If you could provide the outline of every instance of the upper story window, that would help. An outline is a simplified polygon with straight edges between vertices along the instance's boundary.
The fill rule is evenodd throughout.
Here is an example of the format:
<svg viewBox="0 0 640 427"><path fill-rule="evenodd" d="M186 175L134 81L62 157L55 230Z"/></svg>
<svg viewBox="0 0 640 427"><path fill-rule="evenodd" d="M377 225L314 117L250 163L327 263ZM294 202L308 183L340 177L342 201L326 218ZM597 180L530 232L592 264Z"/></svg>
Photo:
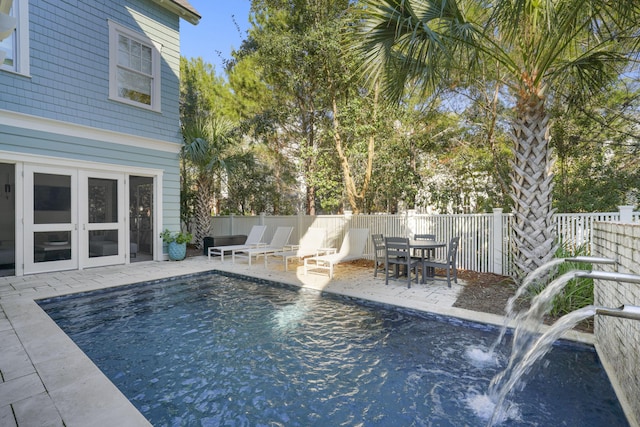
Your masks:
<svg viewBox="0 0 640 427"><path fill-rule="evenodd" d="M152 41L143 35L113 22L109 20L110 44L110 54L109 58L110 66L110 98L122 102L160 112L160 94L161 90L160 79L160 54L159 50Z"/></svg>
<svg viewBox="0 0 640 427"><path fill-rule="evenodd" d="M28 0L20 0L6 1L0 1L0 10L5 16L0 16L0 69L8 70L27 75L29 74L29 31L28 8Z"/></svg>

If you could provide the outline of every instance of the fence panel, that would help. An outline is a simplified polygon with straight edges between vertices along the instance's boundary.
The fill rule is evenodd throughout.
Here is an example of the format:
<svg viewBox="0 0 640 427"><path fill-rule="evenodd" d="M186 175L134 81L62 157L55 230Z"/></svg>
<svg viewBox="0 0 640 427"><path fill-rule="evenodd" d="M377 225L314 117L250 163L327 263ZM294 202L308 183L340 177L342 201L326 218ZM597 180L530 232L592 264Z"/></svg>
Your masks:
<svg viewBox="0 0 640 427"><path fill-rule="evenodd" d="M586 213L564 214L558 214L554 215L554 220L556 224L556 233L562 246L571 251L582 248L586 248L591 253L591 239L594 222L608 222L619 221L621 215L615 211L608 213Z"/></svg>
<svg viewBox="0 0 640 427"><path fill-rule="evenodd" d="M339 248L346 232L351 228L368 228L370 234L381 234L385 236L396 236L411 237L415 234L435 234L438 241L448 242L452 237L459 236L461 241L458 256L458 266L462 269L508 275L513 274L513 240L511 236L514 217L510 214L503 214L499 209L491 214L427 215L410 212L395 215L387 214L366 215L270 216L263 215L247 217L239 216L217 216L212 218L212 235L248 234L252 226L258 224L267 225L264 241L268 242L278 226L293 226L294 230L289 243L297 243L310 227L318 227L327 229L327 239L324 246ZM562 244L572 250L584 245L590 253L591 238L594 222L603 222L619 221L621 214L617 212L603 213L575 214L556 214L553 218L556 228L556 232ZM366 257L373 260L374 252L372 243L369 238L365 251ZM635 221L640 221L640 213L628 211L628 217ZM442 249L438 256L444 256L446 251Z"/></svg>

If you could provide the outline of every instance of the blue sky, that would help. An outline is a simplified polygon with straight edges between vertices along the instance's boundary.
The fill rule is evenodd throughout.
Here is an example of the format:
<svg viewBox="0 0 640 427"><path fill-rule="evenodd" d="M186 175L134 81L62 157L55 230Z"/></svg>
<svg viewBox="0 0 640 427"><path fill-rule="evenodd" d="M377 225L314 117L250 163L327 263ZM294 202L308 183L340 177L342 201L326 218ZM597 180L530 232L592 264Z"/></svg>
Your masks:
<svg viewBox="0 0 640 427"><path fill-rule="evenodd" d="M195 26L183 20L180 22L181 55L189 58L202 57L205 61L214 65L218 76L223 74L222 58L229 59L231 50L239 48L249 26L248 19L251 0L189 0L191 5L197 10L202 17L199 24ZM240 29L242 33L239 33L234 22L234 18Z"/></svg>

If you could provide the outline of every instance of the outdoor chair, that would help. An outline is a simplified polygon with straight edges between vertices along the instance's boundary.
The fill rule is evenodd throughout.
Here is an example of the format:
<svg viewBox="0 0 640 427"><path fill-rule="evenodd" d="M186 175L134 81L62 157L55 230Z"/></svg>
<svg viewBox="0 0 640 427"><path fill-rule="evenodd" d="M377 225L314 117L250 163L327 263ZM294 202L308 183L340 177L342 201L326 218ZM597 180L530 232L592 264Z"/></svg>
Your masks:
<svg viewBox="0 0 640 427"><path fill-rule="evenodd" d="M428 249L415 249L414 252L414 256L418 256L422 258L428 258L428 257L433 255L434 254L434 250ZM414 236L414 240L436 240L436 235L434 234L415 234Z"/></svg>
<svg viewBox="0 0 640 427"><path fill-rule="evenodd" d="M244 243L240 245L231 245L208 247L208 259L210 260L212 255L219 255L222 261L224 261L224 252L233 252L234 250L247 249L256 247L260 244L267 227L264 225L254 225L251 230Z"/></svg>
<svg viewBox="0 0 640 427"><path fill-rule="evenodd" d="M424 268L429 268L434 270L434 277L430 277L435 279L435 269L437 268L445 270L446 279L449 289L451 286L451 278L453 274L454 283L457 283L457 269L456 264L458 247L460 238L458 237L453 237L449 242L446 258L436 259L425 259L422 263Z"/></svg>
<svg viewBox="0 0 640 427"><path fill-rule="evenodd" d="M411 270L413 269L415 277L416 283L418 283L419 277L418 268L421 263L421 259L411 257L409 238L393 237L387 237L385 241L385 285L388 285L390 275L393 274L396 279L400 276L400 270L402 266L407 277L408 288L411 288Z"/></svg>
<svg viewBox="0 0 640 427"><path fill-rule="evenodd" d="M264 256L264 265L266 269L267 263L266 258L268 254L280 251L282 251L287 244L290 236L293 230L293 227L277 227L277 228L269 244L260 244L255 247L251 248L236 249L232 251L232 262L235 263L235 256L247 258L250 266L254 255L257 259L260 255Z"/></svg>
<svg viewBox="0 0 640 427"><path fill-rule="evenodd" d="M304 274L307 275L308 271L317 269L329 271L329 278L333 278L334 266L340 263L360 259L364 257L364 252L369 233L369 229L354 229L349 230L345 235L339 252L305 258L304 263ZM327 252L329 249L322 249L321 252Z"/></svg>
<svg viewBox="0 0 640 427"><path fill-rule="evenodd" d="M299 245L289 245L283 249L285 250L275 252L270 255L277 257L281 257L284 264L284 271L288 271L288 261L291 259L302 259L306 257L316 255L318 251L323 247L326 236L326 229L322 228L316 228L310 227L300 240Z"/></svg>
<svg viewBox="0 0 640 427"><path fill-rule="evenodd" d="M378 270L385 268L385 245L384 238L382 234L374 234L371 235L374 248L374 277L377 277Z"/></svg>

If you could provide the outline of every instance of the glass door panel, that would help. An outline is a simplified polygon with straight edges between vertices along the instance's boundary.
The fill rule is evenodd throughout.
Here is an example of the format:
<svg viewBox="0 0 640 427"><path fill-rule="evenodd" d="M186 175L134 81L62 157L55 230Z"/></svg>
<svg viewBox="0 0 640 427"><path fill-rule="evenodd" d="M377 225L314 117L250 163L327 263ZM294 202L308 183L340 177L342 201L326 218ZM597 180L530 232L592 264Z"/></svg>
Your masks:
<svg viewBox="0 0 640 427"><path fill-rule="evenodd" d="M124 176L119 174L96 173L82 172L82 186L81 190L82 200L82 238L83 256L81 262L82 266L94 266L124 263L125 259L124 232Z"/></svg>
<svg viewBox="0 0 640 427"><path fill-rule="evenodd" d="M154 238L155 234L153 226L154 210L154 201L153 197L154 189L154 178L150 177L134 176L129 176L129 212L130 244L131 262L140 261L152 260L154 255Z"/></svg>
<svg viewBox="0 0 640 427"><path fill-rule="evenodd" d="M77 268L76 227L75 192L77 177L75 172L56 168L29 166L25 164L25 273L33 273Z"/></svg>
<svg viewBox="0 0 640 427"><path fill-rule="evenodd" d="M35 263L64 260L71 260L72 256L71 251L71 231L62 231L58 232L34 232L34 251L33 255Z"/></svg>

